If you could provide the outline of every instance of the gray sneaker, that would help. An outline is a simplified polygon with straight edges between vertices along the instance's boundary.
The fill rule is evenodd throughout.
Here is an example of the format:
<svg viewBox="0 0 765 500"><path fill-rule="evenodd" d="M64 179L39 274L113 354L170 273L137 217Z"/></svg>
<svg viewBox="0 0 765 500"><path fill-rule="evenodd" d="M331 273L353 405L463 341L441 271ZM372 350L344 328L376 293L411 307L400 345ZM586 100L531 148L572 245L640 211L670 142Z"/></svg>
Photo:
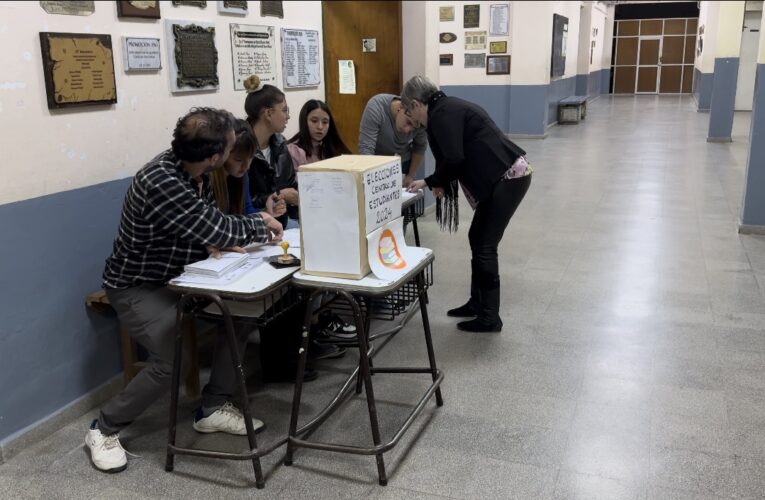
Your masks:
<svg viewBox="0 0 765 500"><path fill-rule="evenodd" d="M240 410L228 401L223 406L208 416L199 418L194 421L193 426L194 430L201 433L206 433L223 432L235 435L247 435L244 417ZM260 419L252 418L253 428L256 432L265 425Z"/></svg>

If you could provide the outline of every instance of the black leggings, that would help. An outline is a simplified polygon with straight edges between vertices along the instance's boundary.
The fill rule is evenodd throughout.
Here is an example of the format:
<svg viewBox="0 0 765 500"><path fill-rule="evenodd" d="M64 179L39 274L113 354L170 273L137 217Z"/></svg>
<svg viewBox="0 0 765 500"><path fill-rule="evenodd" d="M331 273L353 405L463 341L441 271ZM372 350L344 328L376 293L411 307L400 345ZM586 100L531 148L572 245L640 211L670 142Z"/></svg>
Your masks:
<svg viewBox="0 0 765 500"><path fill-rule="evenodd" d="M531 174L520 178L499 180L494 186L490 196L478 204L468 234L472 255L472 284L482 290L499 289L498 245L510 220L529 188L531 181Z"/></svg>

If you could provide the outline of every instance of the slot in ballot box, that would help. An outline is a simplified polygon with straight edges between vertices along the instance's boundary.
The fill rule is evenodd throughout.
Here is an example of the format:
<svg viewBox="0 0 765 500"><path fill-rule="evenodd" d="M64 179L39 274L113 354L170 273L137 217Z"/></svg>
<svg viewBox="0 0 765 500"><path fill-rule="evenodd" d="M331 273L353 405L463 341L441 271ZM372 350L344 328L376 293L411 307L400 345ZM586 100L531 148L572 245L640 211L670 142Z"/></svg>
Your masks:
<svg viewBox="0 0 765 500"><path fill-rule="evenodd" d="M300 204L301 254L301 271L307 274L360 280L370 272L367 249L367 235L384 225L401 216L402 169L399 156L342 155L337 157L301 166L298 175Z"/></svg>

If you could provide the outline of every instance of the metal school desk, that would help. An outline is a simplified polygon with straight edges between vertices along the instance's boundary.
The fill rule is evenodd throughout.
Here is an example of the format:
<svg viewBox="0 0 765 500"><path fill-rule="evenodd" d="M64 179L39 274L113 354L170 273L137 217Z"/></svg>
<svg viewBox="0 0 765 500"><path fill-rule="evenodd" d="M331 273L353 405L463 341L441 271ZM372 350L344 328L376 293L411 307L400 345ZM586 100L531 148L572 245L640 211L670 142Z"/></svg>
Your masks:
<svg viewBox="0 0 765 500"><path fill-rule="evenodd" d="M376 456L380 485L388 483L382 454L395 446L435 393L437 406L443 405L440 388L444 375L437 369L427 312L426 290L432 283L433 252L428 249L411 247L410 271L396 281L382 281L370 275L361 280L345 280L296 274L297 268L275 269L267 263L261 264L231 284L218 286L194 285L170 285L171 289L181 294L178 304L177 326L173 372L166 465L166 471L173 471L175 455L188 455L220 459L252 461L257 488L263 488L265 484L260 458L289 443L285 463L292 464L294 448L305 447ZM234 317L243 317L232 310L230 301L247 302L249 312L246 319L252 321L253 311L257 318L256 324L264 325L306 298L302 296L307 290L310 294L302 336L302 343L288 435L259 447L253 427L249 405L242 407L250 449L237 453L180 447L176 443L176 429L184 323L186 315L199 313L199 302L211 302L220 313L238 379L241 400L247 401L246 381L233 324ZM335 293L345 300L352 311L357 330L357 340L344 343L359 348L359 364L327 406L307 423L299 427L297 420L302 389L313 304L326 292ZM371 375L380 373L420 373L430 375L432 383L390 441L383 442L380 433ZM369 335L370 317L390 319L402 314L413 314L419 305L428 357L428 366L415 368L405 367L384 368L371 366L374 354L403 328L405 322L387 331ZM369 412L373 446L366 448L304 441L299 438L322 423L354 387L359 395L364 386ZM280 253L277 247L262 249L263 254ZM380 339L377 349L371 344Z"/></svg>

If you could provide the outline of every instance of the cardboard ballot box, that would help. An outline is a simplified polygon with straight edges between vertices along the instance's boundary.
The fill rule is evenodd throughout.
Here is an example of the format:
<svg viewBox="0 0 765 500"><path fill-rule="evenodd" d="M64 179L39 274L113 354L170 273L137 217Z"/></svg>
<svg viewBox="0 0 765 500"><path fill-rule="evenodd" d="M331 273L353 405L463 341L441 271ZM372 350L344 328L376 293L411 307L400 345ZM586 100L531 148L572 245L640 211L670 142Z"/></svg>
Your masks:
<svg viewBox="0 0 765 500"><path fill-rule="evenodd" d="M301 252L301 270L308 274L355 279L360 279L370 272L367 249L367 235L389 222L401 216L402 171L400 157L396 156L345 155L302 166L298 174L300 206Z"/></svg>

